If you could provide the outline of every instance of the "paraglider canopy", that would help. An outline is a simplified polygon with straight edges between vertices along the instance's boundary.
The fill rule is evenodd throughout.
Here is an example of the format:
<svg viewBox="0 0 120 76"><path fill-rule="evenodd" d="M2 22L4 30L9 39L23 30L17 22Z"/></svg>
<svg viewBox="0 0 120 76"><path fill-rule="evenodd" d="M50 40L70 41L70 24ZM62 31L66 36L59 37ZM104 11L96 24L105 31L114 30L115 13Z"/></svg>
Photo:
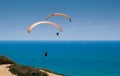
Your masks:
<svg viewBox="0 0 120 76"><path fill-rule="evenodd" d="M36 22L32 24L28 27L28 33L30 33L33 28L39 25L44 24L48 24L53 26L58 29L58 30L62 32L62 28L57 24L55 22L47 21L39 21L41 22Z"/></svg>
<svg viewBox="0 0 120 76"><path fill-rule="evenodd" d="M50 18L52 16L63 16L67 18L70 22L72 21L70 17L71 16L66 15L68 14L58 13L52 13L54 14L49 14L46 19L47 21L49 17Z"/></svg>

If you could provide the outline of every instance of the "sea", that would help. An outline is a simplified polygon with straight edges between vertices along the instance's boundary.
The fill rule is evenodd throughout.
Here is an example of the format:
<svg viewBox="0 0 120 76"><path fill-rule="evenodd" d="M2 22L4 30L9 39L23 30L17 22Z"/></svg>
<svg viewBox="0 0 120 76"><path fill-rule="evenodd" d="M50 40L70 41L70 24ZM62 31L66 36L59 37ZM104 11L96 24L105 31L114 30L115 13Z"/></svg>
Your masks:
<svg viewBox="0 0 120 76"><path fill-rule="evenodd" d="M3 55L8 57L14 61L19 64L30 66L38 68L45 68L57 73L63 74L66 76L120 76L120 41L0 41L0 55L3 56ZM46 51L48 55L45 58L44 54Z"/></svg>

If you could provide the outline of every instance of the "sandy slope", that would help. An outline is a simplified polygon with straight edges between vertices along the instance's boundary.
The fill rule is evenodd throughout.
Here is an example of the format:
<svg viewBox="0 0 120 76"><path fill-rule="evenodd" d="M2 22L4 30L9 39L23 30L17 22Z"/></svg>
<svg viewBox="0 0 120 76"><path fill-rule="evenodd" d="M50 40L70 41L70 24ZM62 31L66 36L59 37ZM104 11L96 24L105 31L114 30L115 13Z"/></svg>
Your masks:
<svg viewBox="0 0 120 76"><path fill-rule="evenodd" d="M8 64L6 65L0 65L0 76L16 76L14 75L10 72L9 73L9 68L6 67L11 65Z"/></svg>
<svg viewBox="0 0 120 76"><path fill-rule="evenodd" d="M39 70L42 72L45 72L46 73L50 76L61 76L63 75L59 75L52 73L47 72L43 70Z"/></svg>
<svg viewBox="0 0 120 76"><path fill-rule="evenodd" d="M17 75L13 75L9 70L10 69L6 67L11 65L9 64L5 64L7 65L0 65L0 76L15 76ZM47 72L43 70L39 70L42 72L45 72L46 73L50 76L61 76L63 75L59 75L52 73Z"/></svg>

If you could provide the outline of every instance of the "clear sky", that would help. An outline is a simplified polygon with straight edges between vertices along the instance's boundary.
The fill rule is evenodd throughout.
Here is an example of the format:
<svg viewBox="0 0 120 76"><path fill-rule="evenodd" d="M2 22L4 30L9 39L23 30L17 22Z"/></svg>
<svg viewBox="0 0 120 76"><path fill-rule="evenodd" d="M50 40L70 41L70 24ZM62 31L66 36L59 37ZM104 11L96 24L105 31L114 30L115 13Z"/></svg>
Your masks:
<svg viewBox="0 0 120 76"><path fill-rule="evenodd" d="M0 40L120 40L120 0L0 0ZM38 21L44 21L46 17L49 13L50 14L55 12L59 12L68 14L72 19L72 20L71 24L66 18L62 17L52 17L48 20L55 22L61 26L63 30L63 32L61 32L60 33L59 37L56 36L56 32L59 32L57 29L49 25L41 25L36 27L32 30L30 34L27 33L27 30L30 24L31 24Z"/></svg>

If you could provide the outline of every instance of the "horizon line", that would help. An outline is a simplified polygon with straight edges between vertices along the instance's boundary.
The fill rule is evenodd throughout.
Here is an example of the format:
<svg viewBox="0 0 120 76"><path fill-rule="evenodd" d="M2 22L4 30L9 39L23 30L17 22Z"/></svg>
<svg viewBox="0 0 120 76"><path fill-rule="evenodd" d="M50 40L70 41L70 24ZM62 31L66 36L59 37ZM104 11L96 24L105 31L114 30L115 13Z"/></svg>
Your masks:
<svg viewBox="0 0 120 76"><path fill-rule="evenodd" d="M120 41L120 40L0 40L1 41Z"/></svg>

